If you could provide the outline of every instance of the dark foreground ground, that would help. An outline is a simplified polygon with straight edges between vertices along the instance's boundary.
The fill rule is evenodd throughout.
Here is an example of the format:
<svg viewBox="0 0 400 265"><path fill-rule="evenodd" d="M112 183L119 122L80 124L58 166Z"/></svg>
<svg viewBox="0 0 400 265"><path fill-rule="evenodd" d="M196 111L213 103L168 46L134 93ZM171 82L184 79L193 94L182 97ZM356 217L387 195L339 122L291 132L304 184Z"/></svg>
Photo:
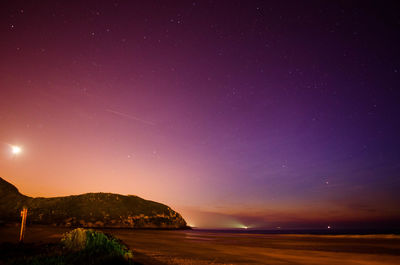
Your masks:
<svg viewBox="0 0 400 265"><path fill-rule="evenodd" d="M217 233L200 231L167 231L145 230L102 230L114 235L125 242L134 251L135 263L146 265L181 264L187 265L222 264L359 264L371 265L378 264L400 264L400 236L396 235L331 236L313 235L276 235ZM58 242L62 234L69 229L47 227L27 227L25 243L47 243ZM18 238L18 227L0 227L0 243L9 242L16 242Z"/></svg>

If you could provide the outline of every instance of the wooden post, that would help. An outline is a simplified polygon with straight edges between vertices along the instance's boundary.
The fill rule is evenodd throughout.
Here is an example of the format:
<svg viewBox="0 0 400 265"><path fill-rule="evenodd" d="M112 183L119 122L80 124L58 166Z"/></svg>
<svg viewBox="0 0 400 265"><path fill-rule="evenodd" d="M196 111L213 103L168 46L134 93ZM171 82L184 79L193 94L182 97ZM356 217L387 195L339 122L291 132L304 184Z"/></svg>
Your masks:
<svg viewBox="0 0 400 265"><path fill-rule="evenodd" d="M27 209L25 206L21 212L22 221L21 222L21 229L19 242L23 242L25 232L26 224L27 213Z"/></svg>

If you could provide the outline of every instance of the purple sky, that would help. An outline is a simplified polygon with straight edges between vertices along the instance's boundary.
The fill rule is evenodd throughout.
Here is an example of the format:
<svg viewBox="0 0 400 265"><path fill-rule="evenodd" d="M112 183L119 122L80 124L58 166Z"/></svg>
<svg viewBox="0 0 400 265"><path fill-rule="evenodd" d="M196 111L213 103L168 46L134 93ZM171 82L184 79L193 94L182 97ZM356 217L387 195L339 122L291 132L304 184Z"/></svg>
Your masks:
<svg viewBox="0 0 400 265"><path fill-rule="evenodd" d="M0 140L1 144L0 176L17 185L22 193L32 196L56 196L97 191L131 194L166 203L183 214L189 224L201 227L309 227L390 226L400 220L400 118L400 58L399 47L400 9L390 2L370 4L359 1L179 1L7 1L0 3ZM22 146L24 152L16 158L9 155L9 144Z"/></svg>

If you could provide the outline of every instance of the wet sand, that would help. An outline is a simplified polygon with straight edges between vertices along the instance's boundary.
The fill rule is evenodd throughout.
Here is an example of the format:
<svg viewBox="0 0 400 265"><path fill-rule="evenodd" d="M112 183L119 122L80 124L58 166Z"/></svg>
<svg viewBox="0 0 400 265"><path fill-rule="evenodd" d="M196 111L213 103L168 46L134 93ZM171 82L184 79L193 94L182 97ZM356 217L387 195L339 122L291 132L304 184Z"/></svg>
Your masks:
<svg viewBox="0 0 400 265"><path fill-rule="evenodd" d="M400 264L400 236L388 235L341 236L258 234L216 233L192 230L178 231L132 230L102 230L114 235L125 242L134 252L135 259L138 263L146 265L178 264L193 265L216 264L359 264L371 265L380 264ZM64 232L70 229L47 227L27 227L25 242L30 243L39 243L58 242ZM0 227L0 242L16 242L18 238L18 227Z"/></svg>

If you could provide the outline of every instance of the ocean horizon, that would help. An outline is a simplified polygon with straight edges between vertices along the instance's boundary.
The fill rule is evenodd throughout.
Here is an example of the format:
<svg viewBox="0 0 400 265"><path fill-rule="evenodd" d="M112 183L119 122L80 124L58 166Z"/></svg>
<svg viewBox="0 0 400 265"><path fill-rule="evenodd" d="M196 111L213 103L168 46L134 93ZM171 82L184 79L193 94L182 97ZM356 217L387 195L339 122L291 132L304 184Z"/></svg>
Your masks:
<svg viewBox="0 0 400 265"><path fill-rule="evenodd" d="M224 233L247 234L288 234L311 235L386 235L391 234L396 235L400 235L400 229L396 228L389 229L387 228L361 229L254 229L250 228L246 229L226 229L196 228L192 228L192 230L197 232L220 233Z"/></svg>

